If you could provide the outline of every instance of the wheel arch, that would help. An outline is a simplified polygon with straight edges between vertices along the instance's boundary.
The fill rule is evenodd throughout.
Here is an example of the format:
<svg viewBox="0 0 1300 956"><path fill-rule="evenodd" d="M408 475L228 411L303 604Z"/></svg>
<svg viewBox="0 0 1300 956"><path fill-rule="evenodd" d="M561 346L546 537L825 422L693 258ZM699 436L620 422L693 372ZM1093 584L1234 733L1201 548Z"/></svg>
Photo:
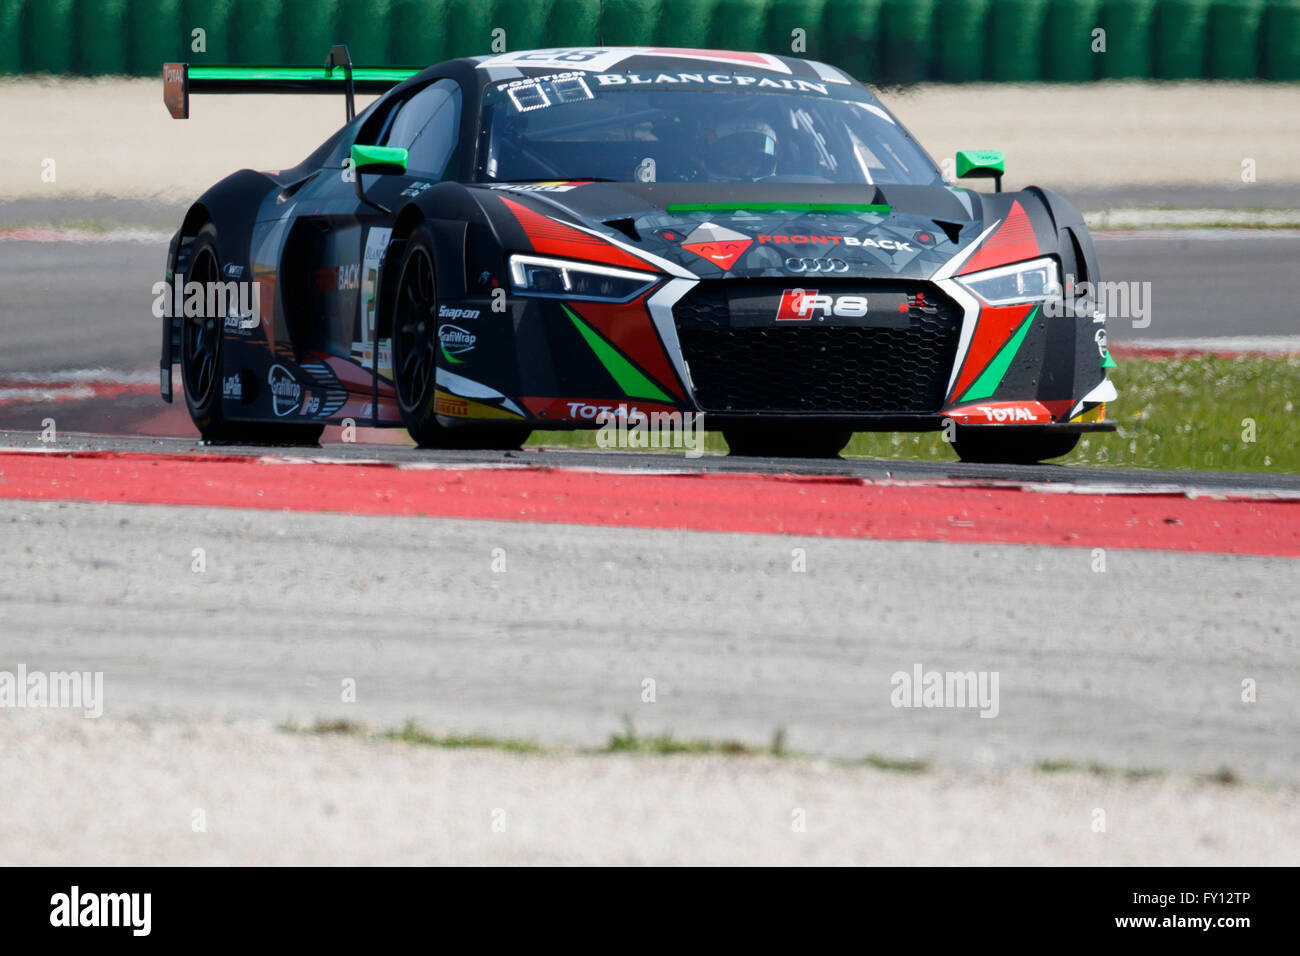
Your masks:
<svg viewBox="0 0 1300 956"><path fill-rule="evenodd" d="M395 219L380 270L379 281L378 305L376 313L376 338L380 339L392 336L393 307L407 242L427 216L416 203L409 203L398 212Z"/></svg>
<svg viewBox="0 0 1300 956"><path fill-rule="evenodd" d="M379 312L377 322L377 335L391 334L392 305L407 244L418 228L427 224L432 234L434 275L441 298L463 298L466 293L466 251L468 224L465 220L439 218L424 203L411 202L398 212L393 225L380 276Z"/></svg>

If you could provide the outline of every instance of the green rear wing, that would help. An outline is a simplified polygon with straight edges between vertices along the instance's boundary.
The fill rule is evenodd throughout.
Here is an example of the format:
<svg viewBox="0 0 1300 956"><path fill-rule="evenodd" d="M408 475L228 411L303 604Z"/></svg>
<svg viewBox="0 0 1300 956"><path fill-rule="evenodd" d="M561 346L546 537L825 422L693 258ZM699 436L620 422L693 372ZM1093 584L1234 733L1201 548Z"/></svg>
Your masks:
<svg viewBox="0 0 1300 956"><path fill-rule="evenodd" d="M345 94L348 120L355 116L354 93L383 93L420 72L412 69L353 68L345 46L334 46L323 68L297 67L257 67L191 66L185 63L167 63L163 65L164 103L174 119L189 119L190 96L195 93L228 94L295 94L314 93Z"/></svg>

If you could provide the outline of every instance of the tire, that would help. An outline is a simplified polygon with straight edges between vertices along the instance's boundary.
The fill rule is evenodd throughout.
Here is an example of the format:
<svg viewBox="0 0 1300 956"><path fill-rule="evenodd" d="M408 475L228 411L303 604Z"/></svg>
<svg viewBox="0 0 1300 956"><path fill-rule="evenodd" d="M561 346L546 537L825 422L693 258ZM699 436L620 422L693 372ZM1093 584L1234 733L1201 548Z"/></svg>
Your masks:
<svg viewBox="0 0 1300 956"><path fill-rule="evenodd" d="M402 420L412 438L421 448L517 450L529 436L532 428L511 422L498 425L469 425L446 427L437 422L435 403L438 351L437 328L437 298L433 234L427 225L420 225L406 244L394 298L392 322L393 383Z"/></svg>
<svg viewBox="0 0 1300 956"><path fill-rule="evenodd" d="M746 457L836 458L852 437L852 431L838 428L795 425L784 423L768 423L770 424L735 426L722 430L732 456Z"/></svg>
<svg viewBox="0 0 1300 956"><path fill-rule="evenodd" d="M219 443L298 445L316 445L323 431L324 425L291 423L286 424L232 421L225 418L222 405L222 380L225 372L223 335L224 317L203 315L181 318L180 357L182 385L189 414L204 441ZM176 275L184 277L185 281L203 283L221 281L221 260L216 227L207 222L194 237L184 239L176 264Z"/></svg>
<svg viewBox="0 0 1300 956"><path fill-rule="evenodd" d="M1080 439L1079 433L1067 433L1036 431L1005 431L998 428L974 430L957 427L953 441L953 448L963 462L984 463L1033 464L1070 454Z"/></svg>

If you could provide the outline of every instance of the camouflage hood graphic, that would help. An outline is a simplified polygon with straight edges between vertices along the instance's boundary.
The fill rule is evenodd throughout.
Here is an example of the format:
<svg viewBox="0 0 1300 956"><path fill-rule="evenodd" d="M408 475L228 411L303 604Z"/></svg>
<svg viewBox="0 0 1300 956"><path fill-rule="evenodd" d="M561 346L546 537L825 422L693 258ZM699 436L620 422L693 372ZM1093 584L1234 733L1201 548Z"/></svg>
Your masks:
<svg viewBox="0 0 1300 956"><path fill-rule="evenodd" d="M714 184L538 183L487 187L554 220L586 226L622 243L626 248L671 261L702 278L747 278L818 274L855 278L900 278L927 279L960 250L975 240L984 228L984 205L1002 205L1003 198L939 186L852 186L748 183Z"/></svg>

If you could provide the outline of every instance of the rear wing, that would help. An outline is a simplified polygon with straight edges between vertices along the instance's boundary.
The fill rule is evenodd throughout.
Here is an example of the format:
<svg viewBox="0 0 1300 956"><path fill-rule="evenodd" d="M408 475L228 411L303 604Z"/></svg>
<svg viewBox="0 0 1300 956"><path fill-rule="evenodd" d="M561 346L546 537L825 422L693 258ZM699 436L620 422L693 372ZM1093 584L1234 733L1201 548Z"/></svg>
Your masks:
<svg viewBox="0 0 1300 956"><path fill-rule="evenodd" d="M185 63L167 63L163 64L164 102L171 116L176 119L188 119L190 95L194 93L235 94L262 94L345 93L347 120L355 116L354 93L383 93L420 72L412 69L353 68L346 46L334 46L323 68L297 67L193 67Z"/></svg>

